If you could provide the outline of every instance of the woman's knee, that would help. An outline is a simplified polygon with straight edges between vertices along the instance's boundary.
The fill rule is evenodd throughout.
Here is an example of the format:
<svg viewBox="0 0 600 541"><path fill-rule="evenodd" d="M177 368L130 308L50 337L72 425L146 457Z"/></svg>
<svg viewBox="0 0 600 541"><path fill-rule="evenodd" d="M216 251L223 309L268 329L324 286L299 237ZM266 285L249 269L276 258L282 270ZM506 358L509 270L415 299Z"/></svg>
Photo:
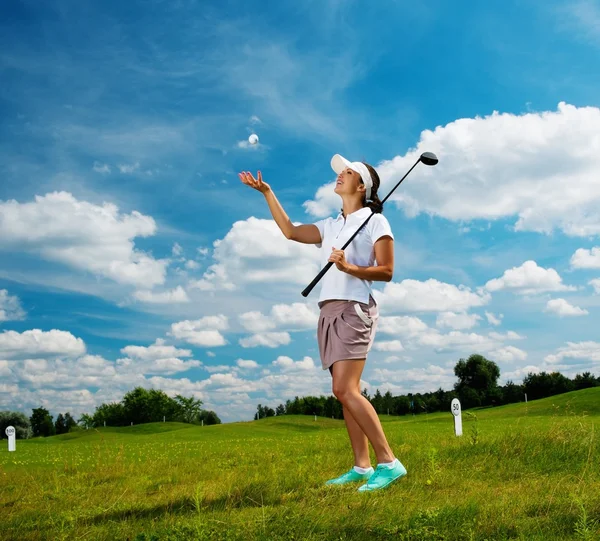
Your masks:
<svg viewBox="0 0 600 541"><path fill-rule="evenodd" d="M355 389L345 384L341 383L337 383L334 381L332 389L333 393L338 400L343 403L345 402L355 394L359 394Z"/></svg>

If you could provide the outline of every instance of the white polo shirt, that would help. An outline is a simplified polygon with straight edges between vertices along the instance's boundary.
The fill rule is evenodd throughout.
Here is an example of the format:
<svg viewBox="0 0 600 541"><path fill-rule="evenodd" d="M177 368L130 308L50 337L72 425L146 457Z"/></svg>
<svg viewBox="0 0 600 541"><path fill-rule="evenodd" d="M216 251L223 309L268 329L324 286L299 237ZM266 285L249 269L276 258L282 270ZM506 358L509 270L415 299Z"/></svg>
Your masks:
<svg viewBox="0 0 600 541"><path fill-rule="evenodd" d="M313 223L320 231L322 242L316 245L322 250L321 261L321 269L327 264L333 247L340 249L368 217L372 212L369 207L364 207L348 215L345 219L341 212L336 218L330 217ZM319 303L326 300L351 300L368 304L369 298L372 293L372 281L361 279L341 271L334 264L321 279L321 288ZM377 240L386 235L394 238L389 222L383 214L377 212L361 230L345 250L345 258L349 263L364 267L374 266L375 260L374 246Z"/></svg>

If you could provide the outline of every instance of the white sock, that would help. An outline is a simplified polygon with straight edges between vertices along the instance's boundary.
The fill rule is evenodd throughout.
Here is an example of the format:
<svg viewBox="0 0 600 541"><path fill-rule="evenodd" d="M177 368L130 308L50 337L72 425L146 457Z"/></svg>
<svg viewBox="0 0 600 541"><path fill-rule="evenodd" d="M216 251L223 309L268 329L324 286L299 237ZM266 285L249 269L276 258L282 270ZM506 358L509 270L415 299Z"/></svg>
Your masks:
<svg viewBox="0 0 600 541"><path fill-rule="evenodd" d="M379 463L378 466L380 466L388 468L393 468L396 464L398 459L394 459L392 462L386 463Z"/></svg>
<svg viewBox="0 0 600 541"><path fill-rule="evenodd" d="M369 472L371 468L363 468L356 466L354 466L354 470L358 473L361 474L365 474Z"/></svg>

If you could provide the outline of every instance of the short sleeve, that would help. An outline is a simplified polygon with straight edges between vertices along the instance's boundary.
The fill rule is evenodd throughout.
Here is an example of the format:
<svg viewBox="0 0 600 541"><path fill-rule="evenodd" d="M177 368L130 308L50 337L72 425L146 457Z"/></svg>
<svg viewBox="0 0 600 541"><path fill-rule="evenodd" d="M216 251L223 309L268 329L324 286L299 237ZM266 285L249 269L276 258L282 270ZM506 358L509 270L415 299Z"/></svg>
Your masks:
<svg viewBox="0 0 600 541"><path fill-rule="evenodd" d="M370 230L371 238L374 245L378 240L384 236L390 236L393 240L394 238L391 227L387 219L384 215L380 213L376 213L370 221L371 226Z"/></svg>
<svg viewBox="0 0 600 541"><path fill-rule="evenodd" d="M324 237L325 225L327 221L327 219L323 219L313 223L312 225L315 225L319 230L321 238L321 242L315 244L317 248L321 248Z"/></svg>

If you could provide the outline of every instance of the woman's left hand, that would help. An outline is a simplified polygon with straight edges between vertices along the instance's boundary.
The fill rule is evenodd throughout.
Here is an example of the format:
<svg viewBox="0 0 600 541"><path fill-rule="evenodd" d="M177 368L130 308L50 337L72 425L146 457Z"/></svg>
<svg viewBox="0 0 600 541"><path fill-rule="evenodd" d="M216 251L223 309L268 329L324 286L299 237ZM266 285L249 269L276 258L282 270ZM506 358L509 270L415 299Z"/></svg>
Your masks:
<svg viewBox="0 0 600 541"><path fill-rule="evenodd" d="M343 250L339 250L335 248L332 248L332 251L328 260L329 262L333 262L340 271L344 272L348 272L349 268L349 265L345 258L345 254Z"/></svg>

